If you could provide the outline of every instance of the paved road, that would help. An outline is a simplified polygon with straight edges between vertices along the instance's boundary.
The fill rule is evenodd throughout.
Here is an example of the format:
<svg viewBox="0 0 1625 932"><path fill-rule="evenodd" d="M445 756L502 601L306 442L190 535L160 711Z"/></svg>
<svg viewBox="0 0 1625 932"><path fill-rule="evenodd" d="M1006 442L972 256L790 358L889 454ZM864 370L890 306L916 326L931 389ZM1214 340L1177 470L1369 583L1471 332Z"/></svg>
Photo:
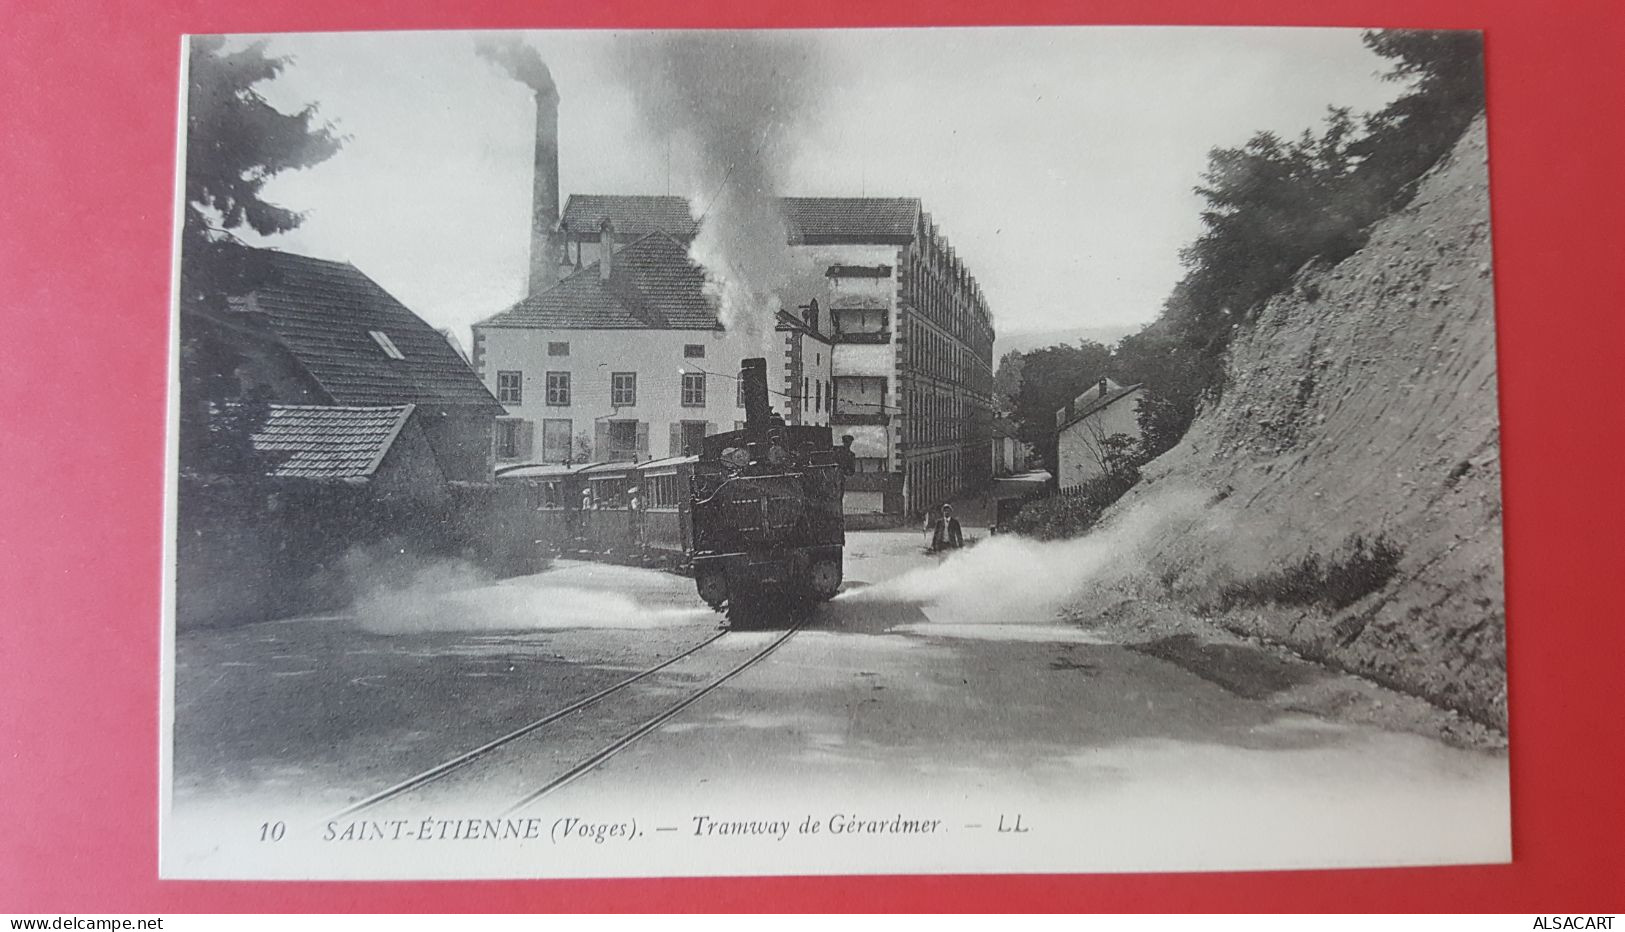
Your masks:
<svg viewBox="0 0 1625 932"><path fill-rule="evenodd" d="M1196 651L1122 643L1104 632L1055 621L1054 566L999 564L1009 551L980 546L945 564L922 554L917 531L850 534L847 590L780 648L589 774L517 813L552 826L571 816L601 827L636 823L641 841L619 846L588 838L566 859L537 862L538 874L1190 868L1494 860L1506 853L1505 757L1287 710L1268 699L1303 678L1232 646L1210 670ZM406 591L362 605L354 618L305 619L183 635L178 642L175 811L196 825L287 810L334 810L712 637L718 621L693 598L689 581L645 570L566 562L539 576L481 585L433 567ZM764 634L729 637L594 711L539 732L478 769L367 817L495 816L520 796L723 670ZM450 875L515 872L509 851L476 844L435 870ZM422 866L366 853L344 869L356 875L416 873ZM787 821L823 832L791 844L773 834ZM1250 663L1264 675L1236 675Z"/></svg>

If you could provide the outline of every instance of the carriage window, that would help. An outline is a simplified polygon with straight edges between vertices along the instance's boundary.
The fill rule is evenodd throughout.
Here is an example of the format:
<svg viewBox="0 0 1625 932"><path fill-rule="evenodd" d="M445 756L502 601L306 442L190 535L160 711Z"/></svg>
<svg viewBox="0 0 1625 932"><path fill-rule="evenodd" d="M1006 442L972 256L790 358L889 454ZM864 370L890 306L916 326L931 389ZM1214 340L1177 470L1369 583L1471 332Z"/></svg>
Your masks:
<svg viewBox="0 0 1625 932"><path fill-rule="evenodd" d="M648 496L648 507L662 509L672 509L677 507L679 503L678 479L676 475L660 475L646 478L645 483Z"/></svg>
<svg viewBox="0 0 1625 932"><path fill-rule="evenodd" d="M607 479L591 482L592 503L594 508L609 509L627 508L630 495L630 483L625 479Z"/></svg>

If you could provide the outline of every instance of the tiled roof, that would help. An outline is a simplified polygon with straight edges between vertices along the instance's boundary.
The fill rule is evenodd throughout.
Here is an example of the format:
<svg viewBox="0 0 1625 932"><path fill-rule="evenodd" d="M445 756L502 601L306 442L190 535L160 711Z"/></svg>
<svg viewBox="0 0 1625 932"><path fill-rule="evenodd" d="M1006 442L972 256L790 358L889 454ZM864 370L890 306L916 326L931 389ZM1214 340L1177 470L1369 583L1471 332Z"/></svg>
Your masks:
<svg viewBox="0 0 1625 932"><path fill-rule="evenodd" d="M255 450L268 455L276 464L269 473L277 477L315 479L344 479L368 477L374 472L414 410L414 405L408 404L376 407L272 405L267 421L251 439Z"/></svg>
<svg viewBox="0 0 1625 932"><path fill-rule="evenodd" d="M663 232L654 232L615 251L610 281L602 280L597 261L578 271L551 288L528 297L510 308L476 325L484 327L530 327L548 329L714 329L719 326L715 311L704 291L705 273L688 259L688 248Z"/></svg>
<svg viewBox="0 0 1625 932"><path fill-rule="evenodd" d="M618 239L623 242L634 240L658 231L683 240L692 239L698 229L686 198L674 196L602 195L570 195L560 221L570 232L593 240L599 233L602 220L607 216L611 219Z"/></svg>
<svg viewBox="0 0 1625 932"><path fill-rule="evenodd" d="M864 198L786 197L781 202L792 237L809 243L830 240L880 242L909 241L914 236L920 211L920 201L916 198Z"/></svg>
<svg viewBox="0 0 1625 932"><path fill-rule="evenodd" d="M904 243L913 239L922 206L917 198L784 197L780 201L790 238L798 242L861 242ZM630 195L570 195L561 220L572 234L591 241L597 238L603 218L611 219L618 240L636 239L658 230L685 242L693 238L698 228L686 199L674 196Z"/></svg>
<svg viewBox="0 0 1625 932"><path fill-rule="evenodd" d="M1075 410L1073 414L1062 422L1058 430L1062 430L1083 419L1104 409L1141 388L1141 384L1120 387Z"/></svg>
<svg viewBox="0 0 1625 932"><path fill-rule="evenodd" d="M265 324L334 401L342 405L388 405L404 403L477 406L498 412L502 409L468 365L441 334L352 265L256 247L254 257L266 264L266 281L239 308L262 313ZM370 330L384 333L404 358L394 359L370 334Z"/></svg>

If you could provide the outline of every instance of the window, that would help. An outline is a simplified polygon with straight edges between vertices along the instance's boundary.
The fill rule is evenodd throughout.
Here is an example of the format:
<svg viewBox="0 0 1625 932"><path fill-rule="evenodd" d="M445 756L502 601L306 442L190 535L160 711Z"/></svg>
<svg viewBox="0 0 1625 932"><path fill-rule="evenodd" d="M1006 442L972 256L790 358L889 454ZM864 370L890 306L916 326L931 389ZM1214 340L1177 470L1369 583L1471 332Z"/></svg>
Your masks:
<svg viewBox="0 0 1625 932"><path fill-rule="evenodd" d="M637 457L637 420L610 420L608 424L608 450L609 460L613 462L635 461Z"/></svg>
<svg viewBox="0 0 1625 932"><path fill-rule="evenodd" d="M835 381L834 410L836 414L855 415L882 415L886 413L885 400L887 379L883 377L837 377Z"/></svg>
<svg viewBox="0 0 1625 932"><path fill-rule="evenodd" d="M703 407L706 402L706 386L704 373L683 373L681 384L681 405L691 407Z"/></svg>
<svg viewBox="0 0 1625 932"><path fill-rule="evenodd" d="M836 334L841 336L862 335L878 335L886 332L888 314L885 308L838 308L833 311L833 320Z"/></svg>
<svg viewBox="0 0 1625 932"><path fill-rule="evenodd" d="M612 374L611 397L611 407L617 407L632 406L636 404L636 372L616 372Z"/></svg>
<svg viewBox="0 0 1625 932"><path fill-rule="evenodd" d="M706 421L682 421L680 425L681 431L682 455L686 456L699 454L706 434Z"/></svg>
<svg viewBox="0 0 1625 932"><path fill-rule="evenodd" d="M803 406L809 404L809 378L804 376L801 392L800 402Z"/></svg>
<svg viewBox="0 0 1625 932"><path fill-rule="evenodd" d="M404 355L396 346L392 340L384 331L373 330L368 333L389 358L399 360L405 359Z"/></svg>
<svg viewBox="0 0 1625 932"><path fill-rule="evenodd" d="M548 342L547 356L561 357L569 355L569 342Z"/></svg>
<svg viewBox="0 0 1625 932"><path fill-rule="evenodd" d="M745 407L744 379L736 379L736 407Z"/></svg>
<svg viewBox="0 0 1625 932"><path fill-rule="evenodd" d="M545 463L572 463L572 421L568 419L543 419L542 458Z"/></svg>
<svg viewBox="0 0 1625 932"><path fill-rule="evenodd" d="M815 396L815 411L823 411L823 381L814 382Z"/></svg>
<svg viewBox="0 0 1625 932"><path fill-rule="evenodd" d="M518 458L518 432L519 422L512 420L497 420L496 425L496 437L497 457L506 461Z"/></svg>
<svg viewBox="0 0 1625 932"><path fill-rule="evenodd" d="M522 403L522 373L518 371L499 371L497 375L497 387L498 401L503 404L517 405Z"/></svg>
<svg viewBox="0 0 1625 932"><path fill-rule="evenodd" d="M531 456L532 432L533 425L529 422L519 419L505 419L495 421L496 454L499 460L523 460Z"/></svg>
<svg viewBox="0 0 1625 932"><path fill-rule="evenodd" d="M706 353L704 344L686 344L684 347L684 358L705 358Z"/></svg>
<svg viewBox="0 0 1625 932"><path fill-rule="evenodd" d="M677 475L665 474L667 475L650 476L645 479L646 497L647 506L652 509L674 510L678 507L680 490Z"/></svg>
<svg viewBox="0 0 1625 932"><path fill-rule="evenodd" d="M553 406L567 406L571 405L570 372L553 372L546 372L546 404Z"/></svg>

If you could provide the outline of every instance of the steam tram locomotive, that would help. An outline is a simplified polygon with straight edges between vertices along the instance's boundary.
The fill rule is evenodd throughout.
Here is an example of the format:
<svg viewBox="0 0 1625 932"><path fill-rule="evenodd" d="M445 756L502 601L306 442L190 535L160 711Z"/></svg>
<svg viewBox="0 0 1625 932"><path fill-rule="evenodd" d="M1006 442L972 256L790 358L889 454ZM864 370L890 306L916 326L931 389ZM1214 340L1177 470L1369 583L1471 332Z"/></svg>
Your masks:
<svg viewBox="0 0 1625 932"><path fill-rule="evenodd" d="M577 466L525 465L499 470L498 482L522 491L538 545L556 552L675 565L693 574L700 598L736 625L755 623L773 606L793 607L833 598L842 584L844 533L842 502L845 473L829 427L787 426L769 405L765 359L744 359L741 372L747 421L742 429L705 437L699 455L635 463L612 463Z"/></svg>

